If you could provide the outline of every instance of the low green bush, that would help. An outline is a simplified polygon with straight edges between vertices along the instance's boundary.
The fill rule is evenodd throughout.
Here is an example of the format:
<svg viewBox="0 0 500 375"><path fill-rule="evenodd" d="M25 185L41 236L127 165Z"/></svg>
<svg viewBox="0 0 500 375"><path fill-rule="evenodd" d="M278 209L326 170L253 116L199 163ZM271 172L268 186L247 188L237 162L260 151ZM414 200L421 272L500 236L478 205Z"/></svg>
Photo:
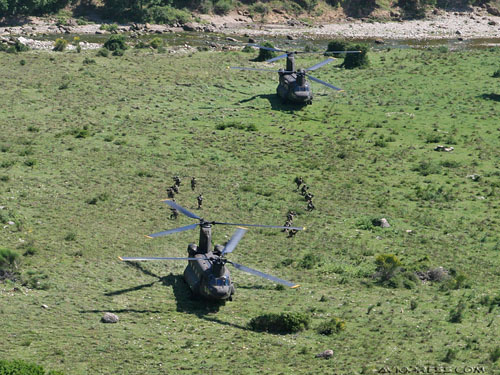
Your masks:
<svg viewBox="0 0 500 375"><path fill-rule="evenodd" d="M263 61L268 60L274 57L275 57L275 52L263 49L259 49L259 54L255 59L255 61ZM274 48L274 46L269 42L265 42L261 44L263 47Z"/></svg>
<svg viewBox="0 0 500 375"><path fill-rule="evenodd" d="M232 10L234 6L232 0L218 0L214 2L213 9L216 14L220 15L224 15L228 13Z"/></svg>
<svg viewBox="0 0 500 375"><path fill-rule="evenodd" d="M149 44L152 48L157 49L163 45L163 40L161 38L157 37L156 37L152 39Z"/></svg>
<svg viewBox="0 0 500 375"><path fill-rule="evenodd" d="M496 346L491 352L490 354L490 358L491 362L495 363L496 362L500 359L500 346Z"/></svg>
<svg viewBox="0 0 500 375"><path fill-rule="evenodd" d="M0 269L6 270L10 270L17 267L17 265L16 261L19 257L19 254L9 249L5 248L0 248Z"/></svg>
<svg viewBox="0 0 500 375"><path fill-rule="evenodd" d="M353 45L349 45L346 50L353 51L361 51L358 53L350 53L346 54L344 61L341 66L347 69L362 68L369 66L369 61L368 54L369 46L362 44L357 44Z"/></svg>
<svg viewBox="0 0 500 375"><path fill-rule="evenodd" d="M281 334L294 333L304 330L309 328L310 322L310 316L304 313L283 313L279 314L272 313L261 315L252 319L249 323L249 329L256 331L262 331Z"/></svg>
<svg viewBox="0 0 500 375"><path fill-rule="evenodd" d="M46 371L43 367L33 364L18 360L6 361L8 360L0 360L0 375L63 375L63 373L58 371L50 370L52 371Z"/></svg>
<svg viewBox="0 0 500 375"><path fill-rule="evenodd" d="M110 51L122 50L123 51L127 49L128 47L126 44L126 38L124 35L120 34L115 34L117 35L112 35L104 44L104 48Z"/></svg>
<svg viewBox="0 0 500 375"><path fill-rule="evenodd" d="M460 301L455 308L450 311L449 317L448 321L454 323L461 323L464 317L466 306L464 302Z"/></svg>
<svg viewBox="0 0 500 375"><path fill-rule="evenodd" d="M64 39L60 38L57 38L54 44L53 51L61 52L65 50L68 44L68 41Z"/></svg>
<svg viewBox="0 0 500 375"><path fill-rule="evenodd" d="M145 10L145 19L151 22L159 24L173 25L176 24L185 24L191 20L191 14L185 10L173 8L173 7L167 5L165 6L153 6Z"/></svg>
<svg viewBox="0 0 500 375"><path fill-rule="evenodd" d="M390 280L400 269L402 264L400 260L398 259L396 255L392 254L381 254L376 257L375 261L376 267L377 265L376 272L376 277L382 282Z"/></svg>
<svg viewBox="0 0 500 375"><path fill-rule="evenodd" d="M499 69L495 71L492 76L494 78L500 78L500 69Z"/></svg>
<svg viewBox="0 0 500 375"><path fill-rule="evenodd" d="M345 321L341 320L340 318L334 317L333 318L327 321L320 324L316 329L316 330L319 334L326 335L331 335L335 333L339 333L345 329Z"/></svg>

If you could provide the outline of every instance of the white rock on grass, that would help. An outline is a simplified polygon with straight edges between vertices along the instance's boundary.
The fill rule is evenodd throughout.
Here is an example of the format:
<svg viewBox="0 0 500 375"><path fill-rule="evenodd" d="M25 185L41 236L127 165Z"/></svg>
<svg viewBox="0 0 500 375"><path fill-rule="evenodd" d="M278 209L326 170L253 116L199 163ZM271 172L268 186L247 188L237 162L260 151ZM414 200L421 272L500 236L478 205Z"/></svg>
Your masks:
<svg viewBox="0 0 500 375"><path fill-rule="evenodd" d="M106 312L104 315L101 319L102 322L105 323L117 323L119 320L118 316L112 313Z"/></svg>
<svg viewBox="0 0 500 375"><path fill-rule="evenodd" d="M329 350L331 349L327 350L323 351L325 352L320 353L315 356L317 358L323 358L328 359L332 357L333 357L333 350Z"/></svg>

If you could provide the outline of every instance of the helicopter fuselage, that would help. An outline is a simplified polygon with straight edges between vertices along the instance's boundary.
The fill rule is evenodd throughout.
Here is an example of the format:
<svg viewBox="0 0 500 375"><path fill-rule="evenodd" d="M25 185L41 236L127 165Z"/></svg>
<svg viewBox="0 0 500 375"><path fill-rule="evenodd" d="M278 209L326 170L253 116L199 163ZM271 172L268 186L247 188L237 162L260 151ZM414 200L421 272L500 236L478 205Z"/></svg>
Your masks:
<svg viewBox="0 0 500 375"><path fill-rule="evenodd" d="M311 103L313 96L312 91L309 84L301 74L295 72L290 74L279 72L279 84L277 87L277 93L283 100L287 100L298 103Z"/></svg>
<svg viewBox="0 0 500 375"><path fill-rule="evenodd" d="M219 255L212 252L202 253L193 253L191 244L188 248L189 257L197 260L189 260L187 266L184 271L184 277L187 283L194 295L213 300L223 300L232 299L235 289L230 277L229 271L225 266Z"/></svg>

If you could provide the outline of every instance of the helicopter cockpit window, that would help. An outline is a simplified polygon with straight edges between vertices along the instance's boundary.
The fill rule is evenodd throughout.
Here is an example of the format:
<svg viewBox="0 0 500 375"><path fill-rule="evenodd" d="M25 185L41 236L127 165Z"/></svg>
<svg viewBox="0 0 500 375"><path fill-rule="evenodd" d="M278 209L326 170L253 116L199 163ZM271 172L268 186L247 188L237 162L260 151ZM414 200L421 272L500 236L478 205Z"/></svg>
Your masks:
<svg viewBox="0 0 500 375"><path fill-rule="evenodd" d="M229 280L225 277L220 278L216 279L216 285L219 286L229 286Z"/></svg>

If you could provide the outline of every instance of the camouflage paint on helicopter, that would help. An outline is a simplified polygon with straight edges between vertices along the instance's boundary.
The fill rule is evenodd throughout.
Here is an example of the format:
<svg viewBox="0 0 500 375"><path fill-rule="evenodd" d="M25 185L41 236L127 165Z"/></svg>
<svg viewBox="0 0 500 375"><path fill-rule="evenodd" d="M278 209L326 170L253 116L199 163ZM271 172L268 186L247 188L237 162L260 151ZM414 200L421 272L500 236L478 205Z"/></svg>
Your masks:
<svg viewBox="0 0 500 375"><path fill-rule="evenodd" d="M286 52L281 55L265 61L268 62L273 62L286 57L286 67L277 71L279 75L279 83L277 87L277 94L281 97L283 101L289 101L297 103L308 104L312 104L313 94L311 88L305 77L337 91L343 91L343 90L308 74L307 72L315 70L335 60L334 58L329 58L307 69L296 69L295 64L295 54L308 53L311 52L296 51L290 52L274 48L266 47L255 44L248 44L251 46L276 52ZM239 67L231 67L231 69L257 71L269 71L276 72L276 70L270 69L251 68ZM329 51L329 53L358 53L361 51Z"/></svg>
<svg viewBox="0 0 500 375"><path fill-rule="evenodd" d="M298 287L299 285L228 260L225 256L233 251L248 229L242 226L251 227L256 227L303 230L303 227L291 227L217 222L213 221L209 222L179 205L171 200L163 200L166 204L193 219L199 219L199 223L152 234L146 237L155 238L200 227L200 234L199 245L193 244L188 245L188 257L184 258L170 257L119 257L123 261L152 261L175 260L187 260L188 264L184 271L184 277L193 294L212 300L231 300L235 290L229 271L225 264L230 264L240 270L266 279L292 288ZM213 224L226 225L237 225L237 229L225 246L217 245L212 250L211 229Z"/></svg>

